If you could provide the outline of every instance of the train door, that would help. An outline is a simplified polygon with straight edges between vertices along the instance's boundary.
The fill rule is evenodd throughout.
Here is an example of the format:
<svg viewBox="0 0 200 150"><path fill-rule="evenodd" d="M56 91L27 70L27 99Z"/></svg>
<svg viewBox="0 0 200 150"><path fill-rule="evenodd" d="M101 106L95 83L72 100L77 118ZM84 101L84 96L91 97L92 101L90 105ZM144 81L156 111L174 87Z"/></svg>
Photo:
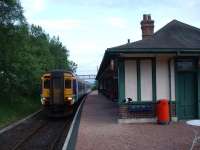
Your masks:
<svg viewBox="0 0 200 150"><path fill-rule="evenodd" d="M60 105L62 105L64 102L64 95L63 91L64 87L62 86L64 86L63 81L63 74L53 74L52 77L51 82L52 80L51 84L52 82L51 86L52 84L51 88L52 86L51 90L52 88L52 94L51 98L52 96L51 104Z"/></svg>

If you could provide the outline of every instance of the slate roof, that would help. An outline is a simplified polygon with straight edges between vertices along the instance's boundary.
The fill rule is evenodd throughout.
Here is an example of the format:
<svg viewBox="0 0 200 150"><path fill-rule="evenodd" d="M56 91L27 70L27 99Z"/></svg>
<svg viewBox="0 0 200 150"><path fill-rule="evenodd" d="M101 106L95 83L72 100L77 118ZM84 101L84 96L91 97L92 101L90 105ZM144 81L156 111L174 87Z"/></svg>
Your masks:
<svg viewBox="0 0 200 150"><path fill-rule="evenodd" d="M167 24L162 28L155 33L153 34L151 38L147 39L140 40L132 43L128 43L124 45L119 46L110 48L107 49L110 50L122 50L129 49L134 51L134 49L180 49L200 49L200 29L181 22L176 20L173 20Z"/></svg>
<svg viewBox="0 0 200 150"><path fill-rule="evenodd" d="M173 20L167 24L159 30L152 35L149 39L145 39L130 43L129 43L115 47L113 47L109 48L105 51L104 56L97 74L96 79L98 79L101 74L108 64L111 58L117 56L117 54L126 53L177 53L200 53L200 29L190 25L181 22L176 20Z"/></svg>

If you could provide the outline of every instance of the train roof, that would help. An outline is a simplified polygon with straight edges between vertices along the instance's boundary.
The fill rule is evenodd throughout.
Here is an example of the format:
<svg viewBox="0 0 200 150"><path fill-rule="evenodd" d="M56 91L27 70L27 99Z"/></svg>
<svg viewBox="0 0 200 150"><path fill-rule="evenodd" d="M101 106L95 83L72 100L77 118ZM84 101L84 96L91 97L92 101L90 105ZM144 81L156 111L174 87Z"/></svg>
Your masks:
<svg viewBox="0 0 200 150"><path fill-rule="evenodd" d="M52 70L45 73L46 74L58 74L69 73L70 74L74 77L75 77L77 81L90 85L92 83L88 83L90 82L84 80L80 78L71 71L62 69L54 69L56 70Z"/></svg>
<svg viewBox="0 0 200 150"><path fill-rule="evenodd" d="M56 70L52 70L45 73L55 74L68 73L74 76L75 76L73 72L68 70L60 69L54 69Z"/></svg>

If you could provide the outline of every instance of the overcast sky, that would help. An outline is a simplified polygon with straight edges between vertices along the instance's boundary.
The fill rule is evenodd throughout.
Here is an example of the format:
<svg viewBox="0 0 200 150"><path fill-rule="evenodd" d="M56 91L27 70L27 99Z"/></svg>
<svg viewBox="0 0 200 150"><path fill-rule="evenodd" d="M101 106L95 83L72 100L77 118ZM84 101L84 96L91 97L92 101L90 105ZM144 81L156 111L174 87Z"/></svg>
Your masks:
<svg viewBox="0 0 200 150"><path fill-rule="evenodd" d="M156 31L172 20L175 19L200 28L200 0L161 0L137 0L21 0L22 5L28 22L31 23L42 26L44 30L52 36L54 35L60 37L60 41L66 46L70 53L70 59L78 64L77 74L96 74L97 68L100 64L105 50L110 47L116 46L127 43L127 39L131 39L131 42L141 39L141 34L140 23L143 14L151 14L152 19L155 21L155 31Z"/></svg>

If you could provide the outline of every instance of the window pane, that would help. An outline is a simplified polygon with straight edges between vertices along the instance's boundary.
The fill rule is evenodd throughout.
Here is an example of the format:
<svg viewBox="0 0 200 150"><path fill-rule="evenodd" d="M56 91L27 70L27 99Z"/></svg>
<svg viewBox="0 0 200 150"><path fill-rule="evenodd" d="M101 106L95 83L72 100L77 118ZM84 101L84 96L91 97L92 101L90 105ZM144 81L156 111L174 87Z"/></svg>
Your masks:
<svg viewBox="0 0 200 150"><path fill-rule="evenodd" d="M66 81L65 79L65 88L69 88L67 89L71 88L71 80L67 79Z"/></svg>
<svg viewBox="0 0 200 150"><path fill-rule="evenodd" d="M76 84L76 80L73 80L73 93L76 94L76 90L77 86Z"/></svg>
<svg viewBox="0 0 200 150"><path fill-rule="evenodd" d="M192 61L179 61L181 62L177 62L177 69L180 71L193 70L194 69L194 65Z"/></svg>
<svg viewBox="0 0 200 150"><path fill-rule="evenodd" d="M50 80L44 80L44 87L45 89L49 89L50 87Z"/></svg>

